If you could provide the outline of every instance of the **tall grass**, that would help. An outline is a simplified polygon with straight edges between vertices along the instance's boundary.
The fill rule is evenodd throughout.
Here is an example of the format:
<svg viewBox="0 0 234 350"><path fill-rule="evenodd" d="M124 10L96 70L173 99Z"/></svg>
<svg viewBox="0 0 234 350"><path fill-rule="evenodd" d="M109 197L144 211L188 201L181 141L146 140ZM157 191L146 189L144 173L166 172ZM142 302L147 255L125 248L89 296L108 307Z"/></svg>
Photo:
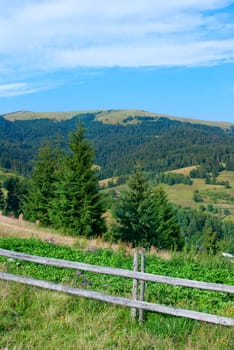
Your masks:
<svg viewBox="0 0 234 350"><path fill-rule="evenodd" d="M231 350L234 346L234 338L233 329L201 323L185 319L149 313L146 320L142 326L130 320L130 311L124 308L111 306L104 303L74 297L12 283L6 283L0 282L0 348L11 350L53 350L57 349L76 350L135 349L133 350L152 349L204 349Z"/></svg>
<svg viewBox="0 0 234 350"><path fill-rule="evenodd" d="M130 319L130 309L91 300L39 289L14 283L0 281L0 349L17 350L51 350L55 349L68 350L131 349L135 350L146 349L170 349L174 350L193 349L230 350L234 349L234 332L231 328L204 323L183 318L178 318L157 313L145 312L144 324L140 325ZM195 256L191 254L182 254L173 253L168 261L152 255L147 256L147 268L150 272L188 278L209 280L215 282L220 282L233 284L233 266L223 259L205 256ZM99 249L93 252L83 252L79 249L57 246L30 239L5 238L0 240L0 247L36 254L81 261L91 263L129 268L133 258L123 254ZM195 292L190 289L156 284L152 286L148 283L146 289L146 299L157 303L174 304L180 307L201 308L201 310L221 314L228 317L234 317L234 305L232 296L223 297L211 292ZM67 271L24 262L20 263L16 260L7 261L1 258L0 270L31 276L36 278L47 279L84 288L84 275L76 276L76 272ZM87 279L93 281L92 289L97 287L99 291L105 285L105 291L111 294L126 295L131 289L131 283L124 282L107 277L108 281L102 276L95 277L91 275L85 274Z"/></svg>

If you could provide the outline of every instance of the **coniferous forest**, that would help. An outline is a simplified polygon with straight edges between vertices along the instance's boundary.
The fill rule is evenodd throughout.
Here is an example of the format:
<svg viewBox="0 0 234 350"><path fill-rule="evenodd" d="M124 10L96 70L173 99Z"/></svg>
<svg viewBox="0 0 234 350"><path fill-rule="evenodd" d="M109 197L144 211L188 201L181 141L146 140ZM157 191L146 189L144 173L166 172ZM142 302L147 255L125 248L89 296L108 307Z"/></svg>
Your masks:
<svg viewBox="0 0 234 350"><path fill-rule="evenodd" d="M204 178L207 183L216 183L216 177L223 167L232 171L234 164L234 128L224 129L219 127L183 122L166 118L134 117L137 123L129 124L130 117L117 124L107 124L95 120L95 114L89 113L79 115L67 120L59 121L48 119L10 121L0 116L0 163L3 168L15 171L24 176L8 178L0 187L0 208L5 214L17 217L23 212L25 218L34 222L38 219L42 225L53 227L68 234L91 237L103 235L105 239L130 242L134 246L141 245L147 247L153 245L161 249L180 249L184 247L214 253L218 250L223 249L234 252L233 232L234 226L233 221L222 221L221 217L201 206L199 210L180 207L170 203L160 183L174 184L179 183L191 185L195 177ZM118 180L127 181L128 189L123 191L120 196L107 195L100 190L98 179L119 176ZM168 173L168 170L196 165L196 169L191 170L190 176ZM104 216L107 210L111 210L114 224L106 227ZM194 201L203 201L198 190L194 194ZM4 199L3 187L7 194ZM220 184L228 187L228 183Z"/></svg>
<svg viewBox="0 0 234 350"><path fill-rule="evenodd" d="M130 124L126 117L121 124L108 124L95 120L96 113L78 114L80 115L67 120L58 121L51 119L21 120L10 121L0 116L0 166L7 169L11 169L23 174L27 174L31 172L33 165L33 159L37 158L39 148L47 141L51 141L54 145L58 144L66 150L70 133L74 131L78 122L82 122L86 132L86 136L91 142L95 150L95 162L100 168L100 178L106 178L118 175L129 174L136 163L140 161L144 170L158 173L164 171L193 165L204 164L216 165L224 161L228 169L234 169L234 126L227 129L223 128L173 120L163 117L153 120L149 117L134 117L138 123Z"/></svg>

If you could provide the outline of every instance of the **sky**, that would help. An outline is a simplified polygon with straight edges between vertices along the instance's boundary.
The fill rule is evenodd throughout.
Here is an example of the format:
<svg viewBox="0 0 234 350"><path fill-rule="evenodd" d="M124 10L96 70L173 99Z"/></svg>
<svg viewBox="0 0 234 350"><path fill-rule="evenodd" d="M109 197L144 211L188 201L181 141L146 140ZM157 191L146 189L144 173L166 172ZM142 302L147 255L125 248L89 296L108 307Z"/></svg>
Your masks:
<svg viewBox="0 0 234 350"><path fill-rule="evenodd" d="M42 111L72 111L106 109L137 109L183 117L212 121L225 121L234 122L234 1L222 0L115 0L0 0L0 114L21 110Z"/></svg>

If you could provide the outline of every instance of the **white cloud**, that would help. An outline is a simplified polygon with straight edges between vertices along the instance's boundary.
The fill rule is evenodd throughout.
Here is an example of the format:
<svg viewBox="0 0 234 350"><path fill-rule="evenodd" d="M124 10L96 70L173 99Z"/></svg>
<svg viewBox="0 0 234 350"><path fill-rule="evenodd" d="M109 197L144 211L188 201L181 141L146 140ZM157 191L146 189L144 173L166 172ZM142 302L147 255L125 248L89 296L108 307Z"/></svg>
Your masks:
<svg viewBox="0 0 234 350"><path fill-rule="evenodd" d="M161 42L158 46L148 45L142 45L136 46L132 45L123 47L124 46L103 47L98 47L79 50L71 50L57 51L54 56L53 61L57 67L64 68L73 68L78 65L81 66L88 67L93 65L93 59L95 56L95 65L101 67L121 66L125 67L152 66L190 66L213 65L219 62L230 62L230 57L234 57L234 40L228 40L226 41L215 41L197 42L182 44L165 43Z"/></svg>
<svg viewBox="0 0 234 350"><path fill-rule="evenodd" d="M39 85L32 84L26 83L20 83L16 82L18 83L0 84L0 97L8 97L17 96L35 93L41 91L50 89L53 86L49 84ZM56 86L54 85L53 85L54 87Z"/></svg>
<svg viewBox="0 0 234 350"><path fill-rule="evenodd" d="M26 85L28 84L22 83L13 83L9 84L1 84L0 87L0 97L7 97L14 96L31 93L35 91L33 91Z"/></svg>
<svg viewBox="0 0 234 350"><path fill-rule="evenodd" d="M233 14L225 8L233 2L226 0L172 0L168 2L160 0L120 0L113 2L106 0L13 0L0 0L0 49L1 71L5 71L7 77L11 71L13 76L14 72L45 71L55 71L59 69L66 69L82 66L88 67L121 66L133 67L138 66L184 66L217 64L228 61L233 61L234 57L233 24Z"/></svg>

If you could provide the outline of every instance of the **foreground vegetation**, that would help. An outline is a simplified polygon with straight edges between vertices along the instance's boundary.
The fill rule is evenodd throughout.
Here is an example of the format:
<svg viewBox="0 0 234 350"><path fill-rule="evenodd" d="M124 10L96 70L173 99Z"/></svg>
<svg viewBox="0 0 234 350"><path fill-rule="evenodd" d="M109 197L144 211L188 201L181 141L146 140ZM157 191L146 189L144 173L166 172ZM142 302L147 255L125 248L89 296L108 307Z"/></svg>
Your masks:
<svg viewBox="0 0 234 350"><path fill-rule="evenodd" d="M234 254L234 222L226 219L232 215L231 207L221 207L224 200L231 206L233 202L232 182L223 171L223 180L218 179L219 172L225 170L222 161L226 160L226 170L234 166L233 159L229 157L233 146L223 146L224 131L216 130L223 152L219 161L213 162L220 150L218 146L204 164L190 168L190 174L158 173L153 179L151 171L144 173L138 168L120 193L112 183L109 193L99 187L93 148L83 137L83 130L80 125L66 146L68 152L47 145L42 148L30 178L26 180L3 173L3 189L0 185L0 209L7 215L18 217L19 226L23 223L21 213L32 222L37 221L52 230L56 229L73 236L69 243L77 242L75 247L57 246L53 238L49 244L35 239L0 238L0 247L31 254L128 269L132 269L132 256L120 249L116 252L106 249L83 250L79 243L83 236L87 238L96 236L101 239L129 242L131 246L141 246L171 249L170 259L164 260L156 255L146 254L146 272L203 281L234 285L233 261L227 261L221 254L222 250ZM143 326L130 321L129 310L93 301L77 298L10 283L1 282L0 347L14 350L23 349L157 349L232 349L234 345L233 329L200 323L190 320L146 312ZM131 296L132 282L126 279L46 266L0 257L0 266L2 271L36 278L125 297ZM234 295L151 283L146 283L145 300L170 306L211 313L230 317L234 316ZM160 119L156 122L149 116L148 126L142 120L142 115L121 121L133 125L134 140L138 142L141 129L138 124L142 123L156 142L151 142L152 150L159 149L158 139L165 146L171 135L177 133L177 138L189 130L198 143L215 134L207 127L188 127L179 123ZM169 203L164 188L154 184L156 180L165 186L180 186L180 198L185 195L181 186L193 188L189 199L195 205L181 206ZM177 153L173 162L167 156L155 151L156 157L163 159L163 164L156 163L157 170L167 169L178 163L177 156L184 158L181 164L186 164L188 156L191 162L191 153ZM126 126L119 125L114 139L124 147L126 140ZM146 160L145 167L150 167L151 156L146 145L140 158ZM135 162L137 152L130 161L123 170L131 169L131 162ZM94 115L85 115L88 121L93 122ZM155 124L160 137L155 138ZM175 139L170 145L174 153ZM192 164L200 160L193 156ZM193 154L201 154L196 147ZM234 139L230 129L230 142ZM110 124L104 132L109 132ZM170 154L170 149L166 148L166 153ZM105 158L109 156L100 152ZM213 186L212 193L209 186Z"/></svg>
<svg viewBox="0 0 234 350"><path fill-rule="evenodd" d="M10 350L41 349L135 349L214 349L223 350L232 349L234 344L233 329L225 327L202 323L196 321L147 312L142 326L131 321L129 309L111 306L105 303L78 298L12 283L0 282L0 347L6 347ZM73 286L100 291L111 294L127 296L131 295L131 281L126 279L46 266L4 258L0 258L1 271L19 274L66 284ZM172 253L170 260L164 260L154 255L146 255L146 271L159 274L234 285L234 275L233 264L221 257L195 256L184 253ZM234 299L232 295L214 292L196 290L159 284L147 283L145 300L185 308L217 314L229 317L234 317ZM89 251L78 248L71 248L38 241L34 239L0 238L0 247L32 254L102 265L126 268L132 268L132 257L124 253L101 249Z"/></svg>
<svg viewBox="0 0 234 350"><path fill-rule="evenodd" d="M191 350L205 350L209 349L226 350L233 350L233 330L219 326L213 326L183 319L174 319L161 315L156 315L141 326L132 322L128 310L89 300L79 299L69 296L19 285L1 283L0 293L1 315L5 317L1 321L1 329L0 346L9 350L45 350L65 349L70 350L108 350L112 349L125 350L163 350L167 349L172 350L182 349Z"/></svg>

